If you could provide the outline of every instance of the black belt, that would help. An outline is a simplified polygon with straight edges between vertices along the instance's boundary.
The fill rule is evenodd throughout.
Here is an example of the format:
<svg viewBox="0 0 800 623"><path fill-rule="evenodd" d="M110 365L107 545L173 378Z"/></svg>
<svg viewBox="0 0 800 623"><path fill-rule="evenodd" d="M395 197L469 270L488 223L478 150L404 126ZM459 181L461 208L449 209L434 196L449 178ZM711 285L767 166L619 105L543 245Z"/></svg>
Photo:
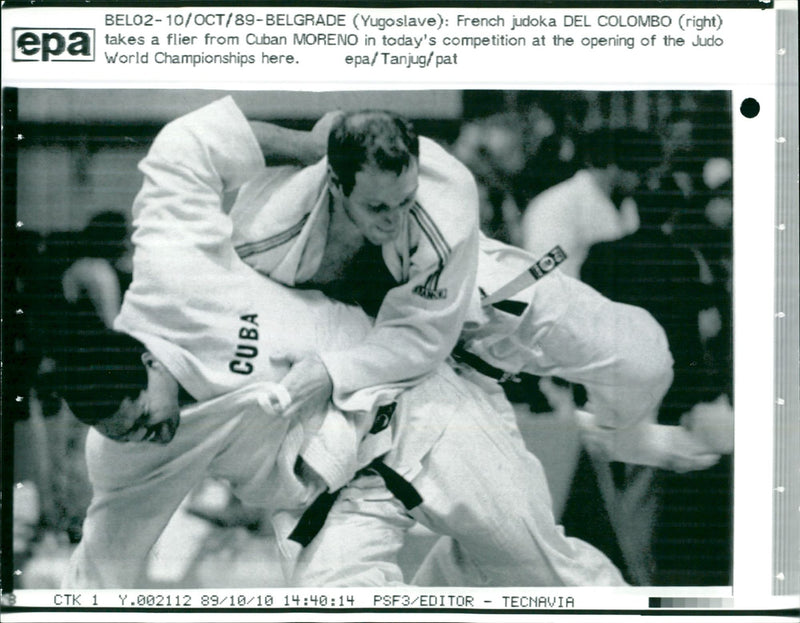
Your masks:
<svg viewBox="0 0 800 623"><path fill-rule="evenodd" d="M322 528L331 509L342 489L332 492L324 492L315 500L303 514L289 537L304 547L312 541ZM367 467L359 471L357 475L364 475L371 471L377 473L383 480L388 490L404 505L407 510L411 510L422 503L423 499L414 487L398 473L383 463L382 459L376 458Z"/></svg>
<svg viewBox="0 0 800 623"><path fill-rule="evenodd" d="M303 547L307 546L311 542L321 529L331 509L341 490L341 489L334 492L324 492L310 505L302 515L300 519L290 535L289 539L296 541Z"/></svg>
<svg viewBox="0 0 800 623"><path fill-rule="evenodd" d="M361 472L366 472L371 469L378 473L382 478L387 488L405 507L409 511L422 503L423 499L414 486L380 459L375 459L369 466Z"/></svg>
<svg viewBox="0 0 800 623"><path fill-rule="evenodd" d="M467 351L462 346L457 346L451 354L454 359L459 363L465 364L480 373L501 383L511 380L517 380L517 375L503 370L491 365L476 355Z"/></svg>

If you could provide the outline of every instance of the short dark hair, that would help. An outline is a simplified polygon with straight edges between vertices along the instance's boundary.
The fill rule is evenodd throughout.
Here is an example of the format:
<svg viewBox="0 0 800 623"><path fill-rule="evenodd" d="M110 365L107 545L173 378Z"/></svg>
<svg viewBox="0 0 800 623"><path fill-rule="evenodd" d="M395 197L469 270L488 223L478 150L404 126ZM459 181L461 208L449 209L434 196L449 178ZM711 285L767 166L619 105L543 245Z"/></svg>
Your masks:
<svg viewBox="0 0 800 623"><path fill-rule="evenodd" d="M147 350L142 343L126 334L108 330L103 335L93 336L83 344L73 346L70 351L57 354L56 392L65 399L74 415L83 423L92 425L116 413L125 397L135 399L147 385L147 375L141 356Z"/></svg>
<svg viewBox="0 0 800 623"><path fill-rule="evenodd" d="M346 114L338 120L329 134L327 154L329 163L345 196L349 196L355 185L355 175L366 165L372 165L381 170L394 172L399 175L408 166L412 158L419 158L419 139L410 122L398 115L384 111L369 110Z"/></svg>

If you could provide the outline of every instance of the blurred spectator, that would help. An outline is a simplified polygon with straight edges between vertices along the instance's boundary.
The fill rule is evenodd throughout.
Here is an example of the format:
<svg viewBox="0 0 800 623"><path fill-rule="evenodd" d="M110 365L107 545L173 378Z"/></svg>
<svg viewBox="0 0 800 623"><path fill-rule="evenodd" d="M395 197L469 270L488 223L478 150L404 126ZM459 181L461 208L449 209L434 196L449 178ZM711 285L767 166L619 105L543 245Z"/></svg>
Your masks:
<svg viewBox="0 0 800 623"><path fill-rule="evenodd" d="M667 186L648 189L637 194L638 213L641 224L638 231L618 240L596 244L591 248L581 270L580 278L611 299L646 308L665 329L673 351L675 380L662 406L660 418L664 424L678 424L682 415L698 402L716 399L724 390L718 381L709 385L711 372L706 365L705 340L713 334L719 334L721 321L714 321L713 309L722 314L720 309L730 297L710 276L708 264L704 261L696 246L686 244L685 219L678 217L670 229L664 226L670 213L685 214L691 212L690 203L671 185L671 179L667 176L663 181ZM707 334L702 336L700 330L701 319ZM675 230L671 236L664 232Z"/></svg>
<svg viewBox="0 0 800 623"><path fill-rule="evenodd" d="M61 282L63 297L69 305L78 306L84 298L91 304L94 317L102 321L104 327L111 328L113 321L120 309L123 291L131 281L131 253L126 219L120 212L106 211L93 216L80 238L80 250L82 254L73 261L62 274Z"/></svg>
<svg viewBox="0 0 800 623"><path fill-rule="evenodd" d="M581 266L590 247L597 242L615 240L634 232L639 226L637 207L631 196L641 182L648 169L660 165L661 159L658 142L650 135L632 130L600 130L580 136L578 154L583 167L570 178L537 195L526 208L522 221L523 246L537 256L542 256L558 244L566 254L568 259L560 266L562 271L574 277L579 277Z"/></svg>
<svg viewBox="0 0 800 623"><path fill-rule="evenodd" d="M526 166L518 173L506 176L501 190L489 182L485 186L485 232L522 245L526 234L546 239L554 217L543 218L532 234L514 231L515 210L502 209L505 198L512 195L518 207L527 205L582 170L608 162L639 173L634 202L623 197L635 182L611 191L601 188L607 219L589 226L585 247L591 247L581 277L611 298L639 305L651 311L667 330L676 360L676 378L659 415L660 422L687 427L721 454L732 448L731 253L730 136L730 97L722 92L695 93L667 91L638 93L520 91L499 93L491 102L481 94L481 115L514 111L506 117L520 138ZM564 517L572 532L597 545L625 569L634 583L725 584L730 582L730 456L711 469L683 475L660 472L655 476L663 491L658 516L652 470L614 464L609 476L584 454ZM557 409L554 402L539 391L539 378L524 378L518 383L507 383L505 389L512 401L529 403L536 414ZM649 133L646 141L632 147L611 149L589 161L589 149L611 144L609 128L633 135L626 127ZM564 232L581 222L580 214L562 215ZM580 386L572 387L573 401L579 407L585 399ZM545 252L565 238L554 234L539 250ZM649 550L656 516L654 551ZM589 216L601 220L603 210ZM686 517L695 527L684 527ZM698 562L695 551L705 558Z"/></svg>
<svg viewBox="0 0 800 623"><path fill-rule="evenodd" d="M520 244L518 238L520 211L515 193L515 181L525 165L525 159L521 131L523 120L516 114L497 114L484 119L464 124L451 150L472 172L476 179L481 195L481 230L492 238L513 244Z"/></svg>
<svg viewBox="0 0 800 623"><path fill-rule="evenodd" d="M526 158L525 168L518 178L517 187L517 197L520 205L524 207L538 194L572 176L580 165L576 160L577 140L583 120L588 110L586 98L578 93L538 92L524 92L520 96L518 102L525 120L523 128L523 141Z"/></svg>
<svg viewBox="0 0 800 623"><path fill-rule="evenodd" d="M15 437L19 455L28 459L20 462L20 473L16 477L24 477L24 469L33 470L30 479L38 494L40 528L66 534L72 542L79 540L82 521L91 494L83 459L83 445L87 428L75 419L59 395L61 383L70 383L70 374L63 364L72 353L80 349L88 337L106 332L120 308L122 295L131 279L127 221L122 213L106 210L92 217L85 228L79 231L54 232L47 235L28 233L22 235L23 267L17 276L17 289L21 307L24 311L25 327L20 342L21 351L29 369L25 383L28 388L27 418L18 424Z"/></svg>
<svg viewBox="0 0 800 623"><path fill-rule="evenodd" d="M718 188L710 194L695 186L687 193L667 168L637 196L641 225L638 231L617 241L598 244L591 249L581 271L581 279L612 299L647 308L666 330L674 359L674 381L662 404L658 419L664 424L683 425L716 452L730 454L733 449L732 366L731 349L730 292L723 268L730 256L730 197L723 165L715 164ZM654 531L655 582L659 584L727 584L730 579L731 547L731 463L729 455L708 470L686 474L658 472L656 482L661 495Z"/></svg>

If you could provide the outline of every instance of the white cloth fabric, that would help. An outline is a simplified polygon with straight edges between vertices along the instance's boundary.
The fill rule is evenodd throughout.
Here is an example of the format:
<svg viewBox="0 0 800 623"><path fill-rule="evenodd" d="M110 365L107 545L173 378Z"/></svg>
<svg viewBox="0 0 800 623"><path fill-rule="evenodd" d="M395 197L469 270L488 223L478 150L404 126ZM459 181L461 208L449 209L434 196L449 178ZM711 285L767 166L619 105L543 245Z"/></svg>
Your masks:
<svg viewBox="0 0 800 623"><path fill-rule="evenodd" d="M286 362L269 355L346 350L362 343L371 330L370 320L361 310L328 299L318 292L289 288L256 272L239 258L232 245L232 221L222 210L224 194L233 192L263 169L263 158L245 118L228 97L171 122L158 135L140 166L145 182L134 203L134 277L114 327L139 339L198 401L204 401L259 381L279 381L288 370ZM373 413L357 411L345 416L332 407L326 412L319 441L307 440L307 460L333 489L343 486L375 452L385 452L390 442L387 434L360 445L370 427Z"/></svg>
<svg viewBox="0 0 800 623"><path fill-rule="evenodd" d="M231 244L232 222L222 210L223 193L232 192L259 170L251 161L262 159L258 146L242 116L244 128L217 122L226 115L240 112L222 100L171 122L160 132L140 166L145 179L133 206L134 278L114 327L141 340L195 399L203 401L259 381L277 381L289 370L287 364L270 360L269 354L348 348L368 332L370 324L365 315L316 292L291 289L265 279L240 260Z"/></svg>
<svg viewBox="0 0 800 623"><path fill-rule="evenodd" d="M73 556L64 587L133 587L149 550L186 493L208 474L230 480L244 500L278 509L303 505L311 493L298 485L292 469L312 434L330 418L338 423L346 418L334 407L303 417L304 427L288 428L288 423L272 414L269 401L288 365L270 359L271 354L347 348L362 341L372 324L362 310L329 300L318 292L294 290L263 277L241 261L231 245L231 220L221 211L223 193L235 188L247 173L240 156L253 146L243 137L216 130L217 105L212 105L172 122L160 133L140 167L146 178L134 206L134 278L114 327L139 339L199 402L183 411L176 438L165 446L143 443L119 444L92 432L87 447L89 473L95 494L87 515L82 543ZM359 468L391 447L390 428L359 445L354 438L349 447L329 446L324 478L334 489L344 485ZM371 413L352 413L345 422L354 435L371 424Z"/></svg>
<svg viewBox="0 0 800 623"><path fill-rule="evenodd" d="M456 585L519 586L617 586L626 584L618 570L601 552L583 541L565 536L562 528L556 525L545 474L538 460L528 451L514 425L512 408L500 395L490 397L466 379L447 369L435 373L436 381L425 391L425 383L402 395L398 404L398 418L421 411L431 418L444 418L447 423L425 455L418 455L415 427L406 426L399 430L397 443L384 462L407 477L423 498L422 504L409 512L385 487L380 477L369 475L359 477L340 493L319 535L302 551L291 584L302 586L382 586L407 584L396 558L407 532L416 520L436 533L452 537L452 551L435 559L452 563L452 567L443 571L448 581L426 574L431 583ZM501 402L506 403L502 414L495 411Z"/></svg>
<svg viewBox="0 0 800 623"><path fill-rule="evenodd" d="M335 383L350 374L344 388L364 387L346 399L341 391L336 404L358 408L379 403L390 401L404 385L418 381L422 372L433 370L450 351L444 347L453 344L455 318L464 318L463 331L455 335L469 350L504 371L558 376L585 385L602 426L623 427L655 416L655 409L672 381L672 360L663 330L648 313L638 308L613 303L588 287L555 271L511 299L528 306L520 316L481 306L479 292L491 293L530 267L538 258L533 254L479 235L476 269L471 250L473 243L467 232L478 230L471 206L473 184L463 166L430 141L421 138L419 204L431 218L439 235L454 250L438 284L458 293L443 313L436 301L426 301L412 292L426 274L435 255L431 238L410 218L406 234L382 250L387 267L400 284L389 293L375 322L388 330L369 333L368 347L322 354ZM326 160L303 169L266 168L243 187L231 212L238 252L255 268L286 283L295 283L300 273L311 274L321 259L319 237L324 237L327 221ZM587 173L575 176L573 184L592 200L610 203ZM231 109L216 122L231 123L231 135L248 132L232 102L225 104ZM467 275L477 269L477 288ZM458 257L454 249L463 248L464 254Z"/></svg>
<svg viewBox="0 0 800 623"><path fill-rule="evenodd" d="M274 384L258 383L221 397L185 408L175 437L169 444L121 443L110 440L92 429L87 437L86 458L94 496L84 523L83 538L72 555L62 583L62 587L73 589L128 588L142 585L148 554L173 514L187 494L207 477L217 477L229 481L237 495L248 503L264 506L267 499L277 507L304 505L318 494L319 490L298 480L293 471L295 459L306 435L302 425L277 416L270 410L267 398Z"/></svg>
<svg viewBox="0 0 800 623"><path fill-rule="evenodd" d="M476 184L466 168L432 140L420 138L419 181L415 204L410 210L398 239L382 246L382 256L397 285L389 290L375 319L374 328L359 345L346 349L324 349L320 354L332 378L334 403L344 411L369 411L394 399L398 392L398 382L410 386L445 360L455 345L469 303L474 296L478 245L478 200ZM290 167L264 168L262 155L241 150L248 160L241 168L248 171L260 170L256 177L243 186L230 213L234 224L233 241L240 256L258 271L283 284L294 285L312 278L321 261L327 234L328 218L327 159L299 170ZM232 142L250 130L231 100L222 100L215 123L230 132ZM253 144L252 136L242 143Z"/></svg>
<svg viewBox="0 0 800 623"><path fill-rule="evenodd" d="M590 171L581 169L570 178L538 194L528 205L524 211L521 223L523 247L538 258L558 245L565 251L567 258L560 266L561 271L572 277L579 277L581 267L587 256L589 248L595 243L619 239L637 230L639 223L635 205L625 204L618 210L607 195L603 192Z"/></svg>
<svg viewBox="0 0 800 623"><path fill-rule="evenodd" d="M586 386L589 402L585 409L597 415L597 425L620 429L655 420L658 407L672 381L672 360L665 332L653 317L643 309L611 301L587 285L556 270L508 299L526 307L517 315L487 305L469 317L462 333L464 347L493 366L514 374L524 372L541 376L556 376ZM533 257L525 251L482 237L477 285L488 294L510 281L533 264Z"/></svg>
<svg viewBox="0 0 800 623"><path fill-rule="evenodd" d="M527 543L556 542L553 557L564 557L564 577L556 575L542 582L582 583L568 568L582 557L583 546L564 546L556 528L548 532L549 499L538 462L526 452L513 426L485 406L474 408L475 427L465 425L471 401L483 405L488 398L476 392L443 391L439 386L449 373L441 372L402 394L394 424L379 435L367 436L373 412L360 410L345 416L329 408L315 438L282 446L277 440L285 423L262 417L263 430L248 428L249 418L236 419L240 407L221 402L219 421L209 416L206 427L195 426L187 412L178 434L188 443L182 456L172 456L175 440L166 447L122 446L93 434L91 472L98 491L87 518L86 545L77 551L65 586L124 586L135 581L124 560L136 566L195 479L210 473L247 483L255 470L259 479L249 489L274 501L307 501L307 491L292 489L294 460L299 452L328 457L323 478L335 490L373 457L388 453L392 429L398 435L386 462L419 487L430 513L419 520L472 543L491 517L518 515L518 499L527 498L524 522L541 523L546 534ZM198 401L209 401L256 382L275 381L286 371L267 354L291 349L346 353L374 334L364 313L329 301L316 293L287 288L255 273L239 259L231 244L232 222L221 210L223 194L236 189L260 169L261 156L244 118L230 100L223 100L173 122L159 135L141 167L146 179L134 207L134 279L116 326L140 339ZM577 286L551 275L523 293L530 312L519 316L480 307L472 278L464 280L470 295L459 294L459 314L471 314L465 335L467 345L506 367L530 367L581 373L599 384L625 386L629 354L642 356L638 350L613 358L615 334L591 329L605 314L583 314L567 302ZM484 240L480 280L485 286L533 263L528 254ZM142 517L134 527L142 533L123 548L116 536L118 514L150 496L167 510ZM466 504L475 494L484 497L497 490L500 505L489 513L470 511L469 531L459 529L461 507L436 505L441 491ZM461 454L465 469L485 454L498 462L475 482L466 482L459 496L450 490L457 486L457 454ZM496 544L508 557L489 572L504 582L518 542ZM219 449L269 439L262 452L240 452L232 459ZM503 461L525 474L526 486L515 480L507 489L491 480L508 474ZM415 354L431 370L445 343L436 338L437 348ZM388 364L399 384L381 397L395 396L409 376L396 363ZM212 448L201 460L191 448L204 443L204 431ZM562 339L580 341L563 359L558 351ZM605 300L588 288L584 293L590 306ZM402 354L401 342L392 338L384 348ZM442 243L429 226L419 238ZM645 343L648 355L662 346L658 339ZM614 315L619 334L632 328ZM398 251L397 258L410 258L411 245ZM609 392L610 411L616 410L616 392ZM120 451L142 460L118 461ZM428 314L410 315L424 326ZM231 431L221 423L229 418L237 422ZM378 362L393 361L380 348ZM506 338L518 347L504 352ZM429 332L417 329L423 344ZM540 355L532 364L526 359L532 353ZM445 475L454 459L453 477ZM430 273L417 286L426 287ZM400 334L392 329L382 339ZM378 524L392 520L381 514ZM622 402L639 399L631 393ZM495 450L510 443L508 452ZM452 393L452 402L441 398Z"/></svg>

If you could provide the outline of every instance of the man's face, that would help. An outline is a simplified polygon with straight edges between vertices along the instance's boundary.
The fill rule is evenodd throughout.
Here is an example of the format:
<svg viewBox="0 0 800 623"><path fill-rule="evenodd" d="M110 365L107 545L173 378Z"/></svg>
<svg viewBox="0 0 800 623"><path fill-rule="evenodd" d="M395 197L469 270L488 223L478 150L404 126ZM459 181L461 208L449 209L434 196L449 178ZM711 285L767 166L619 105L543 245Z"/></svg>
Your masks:
<svg viewBox="0 0 800 623"><path fill-rule="evenodd" d="M172 440L178 427L180 409L178 399L179 387L176 380L152 354L145 352L142 359L147 371L148 385L134 401L126 397L115 414L98 422L93 426L104 436L119 442L133 442L147 441L164 445Z"/></svg>
<svg viewBox="0 0 800 623"><path fill-rule="evenodd" d="M418 185L418 165L415 158L399 175L389 171L384 171L372 166L366 166L356 173L354 186L349 196L344 196L340 189L334 185L337 196L342 203L345 213L369 242L376 245L381 245L394 240L399 236L408 212L415 202Z"/></svg>

